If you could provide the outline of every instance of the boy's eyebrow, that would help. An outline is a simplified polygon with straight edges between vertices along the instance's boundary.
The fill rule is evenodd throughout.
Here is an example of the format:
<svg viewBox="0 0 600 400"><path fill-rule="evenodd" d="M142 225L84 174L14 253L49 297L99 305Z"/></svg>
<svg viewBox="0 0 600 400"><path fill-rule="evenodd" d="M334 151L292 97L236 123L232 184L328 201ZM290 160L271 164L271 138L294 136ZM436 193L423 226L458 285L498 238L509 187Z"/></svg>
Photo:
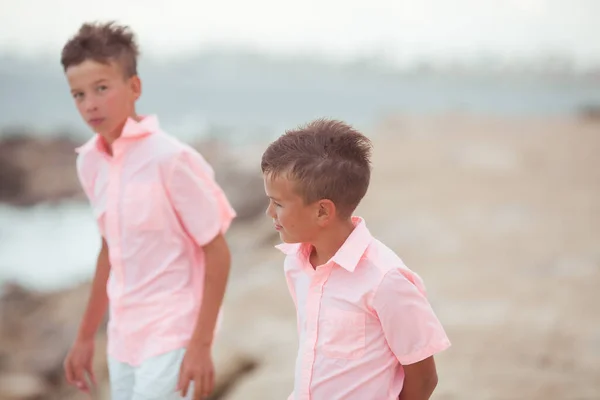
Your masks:
<svg viewBox="0 0 600 400"><path fill-rule="evenodd" d="M105 81L109 81L108 80L107 78L101 78L91 83L94 85L96 85ZM72 88L71 91L71 93L79 92L82 91L78 88Z"/></svg>
<svg viewBox="0 0 600 400"><path fill-rule="evenodd" d="M278 201L279 201L281 200L277 198L272 196L268 196L271 200Z"/></svg>

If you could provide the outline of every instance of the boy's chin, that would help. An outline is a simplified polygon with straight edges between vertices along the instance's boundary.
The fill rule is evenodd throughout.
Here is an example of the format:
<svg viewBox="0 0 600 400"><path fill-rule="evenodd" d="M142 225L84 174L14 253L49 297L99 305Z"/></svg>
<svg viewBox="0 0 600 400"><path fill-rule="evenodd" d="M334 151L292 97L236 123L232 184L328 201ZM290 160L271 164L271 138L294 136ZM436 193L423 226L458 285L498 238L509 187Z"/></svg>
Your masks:
<svg viewBox="0 0 600 400"><path fill-rule="evenodd" d="M294 244L301 243L302 241L295 238L292 238L280 231L279 234L281 241L288 244Z"/></svg>
<svg viewBox="0 0 600 400"><path fill-rule="evenodd" d="M294 243L294 242L289 240L289 239L284 233L280 232L279 231L279 236L281 241L289 244Z"/></svg>

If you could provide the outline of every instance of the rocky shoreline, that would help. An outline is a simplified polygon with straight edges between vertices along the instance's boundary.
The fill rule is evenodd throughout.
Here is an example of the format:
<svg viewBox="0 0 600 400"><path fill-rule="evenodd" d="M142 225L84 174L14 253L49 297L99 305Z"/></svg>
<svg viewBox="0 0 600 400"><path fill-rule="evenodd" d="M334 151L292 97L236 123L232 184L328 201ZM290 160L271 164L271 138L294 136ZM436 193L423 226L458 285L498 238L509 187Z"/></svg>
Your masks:
<svg viewBox="0 0 600 400"><path fill-rule="evenodd" d="M436 117L393 117L376 126L374 169L370 192L357 212L367 219L370 231L399 253L405 262L425 279L431 301L454 345L437 359L440 381L435 398L441 400L521 399L536 400L593 400L600 394L600 319L593 305L600 303L600 183L600 120L571 118L498 118L462 115L445 115ZM264 214L264 195L258 171L244 169L246 165L258 165L258 152L247 152L242 158L215 142L196 145L215 166L219 180L241 215L228 234L233 254L232 273L226 297L223 330L214 350L219 388L213 399L283 399L291 392L297 342L294 311L281 271L282 255L272 248L278 238ZM5 286L0 299L0 400L66 399L75 400L86 398L65 385L61 365L86 303L89 283L55 293L37 293L15 285ZM1 201L22 206L82 197L74 175L74 143L57 139L56 143L22 138L0 141ZM100 332L95 362L97 377L103 382L94 399L108 399L106 385L105 336Z"/></svg>

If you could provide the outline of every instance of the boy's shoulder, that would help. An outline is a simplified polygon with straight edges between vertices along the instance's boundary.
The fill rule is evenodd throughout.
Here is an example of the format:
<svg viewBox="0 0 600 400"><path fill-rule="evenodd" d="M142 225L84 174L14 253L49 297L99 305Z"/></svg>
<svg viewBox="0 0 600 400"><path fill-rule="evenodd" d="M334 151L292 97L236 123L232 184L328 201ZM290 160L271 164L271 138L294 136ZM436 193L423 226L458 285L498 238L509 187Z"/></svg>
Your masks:
<svg viewBox="0 0 600 400"><path fill-rule="evenodd" d="M211 176L213 173L213 169L202 153L191 145L163 131L149 138L148 144L153 148L150 153L156 162L168 169L177 164L182 163L193 168L199 168L204 171L208 171Z"/></svg>
<svg viewBox="0 0 600 400"><path fill-rule="evenodd" d="M372 237L372 240L365 253L365 260L371 265L375 267L383 273L385 274L391 270L403 267L406 268L404 262L398 254L388 246L376 237Z"/></svg>
<svg viewBox="0 0 600 400"><path fill-rule="evenodd" d="M204 158L204 156L200 150L189 143L161 128L153 135L149 137L151 143L158 148L163 149L163 151L169 154L176 155L185 154Z"/></svg>
<svg viewBox="0 0 600 400"><path fill-rule="evenodd" d="M408 284L413 285L424 294L426 293L425 285L421 277L414 271L408 267L397 253L378 239L373 238L372 242L365 255L365 259L367 264L376 271L380 278L380 283L386 278L396 282L403 281Z"/></svg>
<svg viewBox="0 0 600 400"><path fill-rule="evenodd" d="M193 154L198 152L194 148L166 132L162 130L146 138L145 144L151 148L151 154L158 159L169 159L184 154Z"/></svg>

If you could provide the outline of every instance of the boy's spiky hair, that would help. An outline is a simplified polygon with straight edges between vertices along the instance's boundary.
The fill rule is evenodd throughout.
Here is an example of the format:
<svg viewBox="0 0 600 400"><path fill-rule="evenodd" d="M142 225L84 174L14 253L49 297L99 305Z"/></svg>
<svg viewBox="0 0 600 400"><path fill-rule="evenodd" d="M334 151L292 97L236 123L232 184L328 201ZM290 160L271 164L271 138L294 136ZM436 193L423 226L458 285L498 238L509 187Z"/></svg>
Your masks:
<svg viewBox="0 0 600 400"><path fill-rule="evenodd" d="M77 65L87 60L91 60L105 64L112 62L118 62L127 78L137 75L137 59L139 55L139 51L134 34L129 27L123 25L119 25L112 21L104 23L84 23L79 30L63 47L61 57L61 63L65 71L71 66Z"/></svg>
<svg viewBox="0 0 600 400"><path fill-rule="evenodd" d="M337 120L319 119L293 130L289 130L270 145L263 154L261 164L262 173L272 178L283 175L294 181L296 190L307 204L323 199L329 199L334 203L341 217L349 217L354 211L366 194L370 181L372 144L368 138L346 123Z"/></svg>

